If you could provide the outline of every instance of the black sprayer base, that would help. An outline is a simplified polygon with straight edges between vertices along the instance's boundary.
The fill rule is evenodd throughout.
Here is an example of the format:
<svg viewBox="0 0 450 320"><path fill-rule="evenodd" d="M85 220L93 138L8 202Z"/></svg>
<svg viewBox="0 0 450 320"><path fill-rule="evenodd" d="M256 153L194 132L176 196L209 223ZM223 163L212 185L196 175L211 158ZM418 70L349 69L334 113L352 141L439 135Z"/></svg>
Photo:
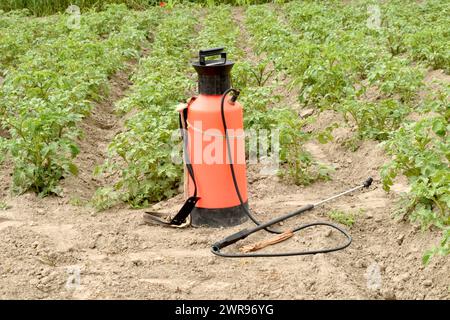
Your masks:
<svg viewBox="0 0 450 320"><path fill-rule="evenodd" d="M201 208L195 207L191 213L192 223L193 226L204 226L216 228L221 227L229 227L239 225L247 221L248 217L241 205L232 207L215 209L205 208ZM248 210L248 201L244 204Z"/></svg>

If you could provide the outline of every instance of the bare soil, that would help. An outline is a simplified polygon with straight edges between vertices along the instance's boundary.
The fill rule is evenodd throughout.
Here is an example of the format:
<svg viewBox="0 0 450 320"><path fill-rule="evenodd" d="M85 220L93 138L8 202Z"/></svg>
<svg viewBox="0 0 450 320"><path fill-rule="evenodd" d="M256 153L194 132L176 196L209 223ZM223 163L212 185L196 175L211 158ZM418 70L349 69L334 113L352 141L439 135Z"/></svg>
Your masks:
<svg viewBox="0 0 450 320"><path fill-rule="evenodd" d="M350 230L354 243L342 252L303 257L243 259L226 259L214 256L209 250L209 246L219 239L252 223L228 229L192 228L172 229L143 224L141 215L143 211L118 207L96 214L89 206L71 206L69 195L61 198L51 197L42 199L30 194L3 199L11 208L0 212L0 298L41 299L59 298L64 299L169 299L187 298L202 299L336 299L340 298L363 299L449 299L450 267L448 258L436 257L426 268L420 261L425 250L438 243L441 234L437 231L425 232L407 222L394 219L392 214L399 193L407 188L406 184L398 184L392 194L385 193L379 185L378 168L386 159L376 142L364 142L356 152L349 151L338 142L324 145L312 143L307 147L320 160L337 168L330 181L316 183L307 187L287 185L274 176L259 175L259 165L249 166L250 205L261 220L269 219L308 203L321 199L359 183L371 174L376 180L370 190L345 197L302 217L295 218L279 227L284 228L303 222L318 220L329 221L326 214L332 208L352 212L359 212L356 222ZM296 235L282 244L263 249L267 251L304 249L335 245L343 239L336 233L318 227ZM154 209L170 213L175 213L183 201L181 194L173 198L155 205ZM337 115L326 111L320 116L316 126L325 125ZM249 244L270 236L261 232L236 245ZM81 282L73 280L79 269ZM347 129L341 128L341 135L345 135Z"/></svg>

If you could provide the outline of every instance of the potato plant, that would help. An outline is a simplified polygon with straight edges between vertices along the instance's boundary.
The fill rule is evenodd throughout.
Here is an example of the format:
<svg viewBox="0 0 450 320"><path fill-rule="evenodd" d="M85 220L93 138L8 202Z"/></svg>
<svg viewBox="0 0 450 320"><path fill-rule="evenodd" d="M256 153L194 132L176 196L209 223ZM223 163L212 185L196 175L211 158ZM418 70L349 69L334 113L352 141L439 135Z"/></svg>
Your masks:
<svg viewBox="0 0 450 320"><path fill-rule="evenodd" d="M448 73L450 70L450 58L448 49L450 42L450 34L448 30L450 6L449 1L431 0L419 5L412 2L401 1L397 0L385 4L381 6L383 14L383 24L388 26L396 26L394 31L386 34L386 41L390 50L396 50L396 53L405 53L414 60L422 62L435 69L443 69Z"/></svg>
<svg viewBox="0 0 450 320"><path fill-rule="evenodd" d="M423 115L419 121L406 124L399 128L385 144L386 151L394 158L383 167L381 173L385 190L389 191L397 176L401 174L405 175L408 179L412 190L406 195L402 207L402 213L408 215L412 221L421 223L424 228L437 227L444 230L444 239L440 247L446 248L448 254L448 230L450 226L450 173L449 169L450 163L450 113L448 107L450 103L448 89L430 97L422 108Z"/></svg>
<svg viewBox="0 0 450 320"><path fill-rule="evenodd" d="M365 101L361 101L357 99L348 99L341 104L341 111L343 112L345 120L351 120L356 126L359 139L366 138L382 141L388 139L391 132L399 128L411 110L409 106L394 99L386 99L374 102Z"/></svg>
<svg viewBox="0 0 450 320"><path fill-rule="evenodd" d="M54 16L38 20L28 18L30 17L14 14L7 15L0 13L0 76L4 76L8 68L15 65L19 57L31 49L33 45L47 39L60 37L67 30L64 24L65 21L64 16Z"/></svg>

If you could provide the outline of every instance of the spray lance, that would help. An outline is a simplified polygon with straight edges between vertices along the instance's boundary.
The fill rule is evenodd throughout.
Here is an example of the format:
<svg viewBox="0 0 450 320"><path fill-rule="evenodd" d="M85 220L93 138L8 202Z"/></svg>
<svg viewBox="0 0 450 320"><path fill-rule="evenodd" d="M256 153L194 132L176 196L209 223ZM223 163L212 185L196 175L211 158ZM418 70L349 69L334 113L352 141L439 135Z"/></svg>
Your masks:
<svg viewBox="0 0 450 320"><path fill-rule="evenodd" d="M172 218L161 219L156 212L144 212L144 222L155 222L166 226L177 227L185 224L189 216L193 225L204 225L212 227L223 227L239 225L249 219L257 226L250 228L246 228L215 243L211 247L211 253L223 257L235 258L252 257L273 257L307 255L332 252L344 249L351 244L352 239L348 232L339 226L329 222L314 222L301 225L291 230L284 231L271 228L276 224L309 211L323 204L361 189L369 187L374 180L370 177L360 185L316 203L306 205L294 211L264 223L259 222L250 211L248 205L245 164L237 163L239 153L246 152L242 148L236 152L236 145L230 141L239 137L229 135L229 126L234 130L243 128L243 115L242 106L237 102L240 92L232 87L229 74L234 62L227 60L223 47L199 51L199 62L194 62L193 65L199 75L199 96L190 100L186 107L180 110L180 127L182 135L185 166L188 178L188 190L189 196L179 212ZM259 231L264 230L277 236L269 241L244 248L244 252L255 251L268 245L283 241L291 237L294 233L315 226L326 226L338 231L347 239L344 243L335 247L314 250L302 251L266 253L226 253L221 250ZM224 141L226 152L222 163L192 163L191 152L194 148L195 143L192 138L199 132L203 135L205 131L194 126L195 121L202 123L207 128L221 128L221 137ZM206 57L220 55L220 60L206 60ZM208 143L201 144L203 149L207 147Z"/></svg>

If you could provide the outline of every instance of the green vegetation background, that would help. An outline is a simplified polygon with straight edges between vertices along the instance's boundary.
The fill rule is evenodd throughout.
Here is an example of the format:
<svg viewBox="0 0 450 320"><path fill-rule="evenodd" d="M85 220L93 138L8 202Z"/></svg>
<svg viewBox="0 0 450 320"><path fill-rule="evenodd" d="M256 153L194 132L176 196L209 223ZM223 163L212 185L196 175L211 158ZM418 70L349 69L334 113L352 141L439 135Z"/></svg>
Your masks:
<svg viewBox="0 0 450 320"><path fill-rule="evenodd" d="M144 9L153 6L158 5L163 2L170 6L176 3L190 2L203 4L207 5L220 4L245 5L266 3L273 1L263 0L0 0L0 10L6 11L28 9L31 14L38 16L43 16L59 12L63 12L71 5L75 5L79 6L81 10L91 8L101 10L107 5L113 3L121 4L122 2L132 9ZM281 0L275 0L274 2L282 3L287 1Z"/></svg>

